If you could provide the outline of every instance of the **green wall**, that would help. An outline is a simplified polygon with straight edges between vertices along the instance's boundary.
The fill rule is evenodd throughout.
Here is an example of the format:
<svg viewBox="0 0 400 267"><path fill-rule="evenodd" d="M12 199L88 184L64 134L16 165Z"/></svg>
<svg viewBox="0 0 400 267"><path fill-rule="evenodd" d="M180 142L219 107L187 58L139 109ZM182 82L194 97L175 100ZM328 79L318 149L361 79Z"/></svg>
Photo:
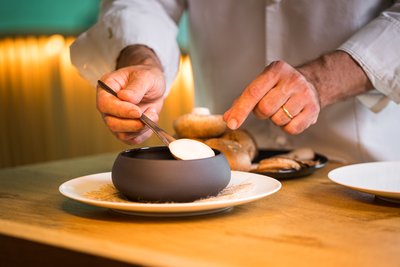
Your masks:
<svg viewBox="0 0 400 267"><path fill-rule="evenodd" d="M53 34L76 35L86 30L96 22L98 11L99 13L100 0L8 0L0 0L0 37L10 36L33 35L48 35ZM183 53L186 53L188 44L187 39L188 18L185 12L179 25L180 29L178 39L179 44Z"/></svg>
<svg viewBox="0 0 400 267"><path fill-rule="evenodd" d="M73 35L82 32L95 23L99 9L100 0L11 0L0 0L0 36L17 35L30 35L51 34L58 33L68 35Z"/></svg>

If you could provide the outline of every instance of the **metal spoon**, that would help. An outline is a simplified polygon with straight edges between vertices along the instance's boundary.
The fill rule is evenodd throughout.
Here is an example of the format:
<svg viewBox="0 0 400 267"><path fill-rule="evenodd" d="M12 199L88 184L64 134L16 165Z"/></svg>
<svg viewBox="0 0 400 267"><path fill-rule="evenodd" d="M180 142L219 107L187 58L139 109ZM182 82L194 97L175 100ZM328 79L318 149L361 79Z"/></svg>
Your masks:
<svg viewBox="0 0 400 267"><path fill-rule="evenodd" d="M143 113L139 119L155 133L166 146L167 146L172 142L176 140L175 138L170 135L162 129L153 121L149 118ZM99 80L98 81L98 85L103 89L116 97L118 97L116 92L103 82Z"/></svg>

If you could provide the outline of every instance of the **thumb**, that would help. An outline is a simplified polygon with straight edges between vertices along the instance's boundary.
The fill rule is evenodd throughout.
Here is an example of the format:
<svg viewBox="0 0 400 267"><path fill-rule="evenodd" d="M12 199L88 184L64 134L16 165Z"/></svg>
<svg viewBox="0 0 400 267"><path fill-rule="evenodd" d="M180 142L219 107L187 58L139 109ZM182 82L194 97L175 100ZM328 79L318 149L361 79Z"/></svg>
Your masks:
<svg viewBox="0 0 400 267"><path fill-rule="evenodd" d="M129 81L129 83L123 89L118 92L118 96L121 100L126 101L132 103L136 105L139 104L142 100L144 96L149 90L148 86L147 86L142 82L138 80L134 80L136 81Z"/></svg>
<svg viewBox="0 0 400 267"><path fill-rule="evenodd" d="M131 73L127 84L125 88L118 93L118 97L123 100L130 102L137 105L142 102L152 102L157 99L161 98L164 94L165 88L164 76L160 73L154 73L148 72L146 73L135 73Z"/></svg>

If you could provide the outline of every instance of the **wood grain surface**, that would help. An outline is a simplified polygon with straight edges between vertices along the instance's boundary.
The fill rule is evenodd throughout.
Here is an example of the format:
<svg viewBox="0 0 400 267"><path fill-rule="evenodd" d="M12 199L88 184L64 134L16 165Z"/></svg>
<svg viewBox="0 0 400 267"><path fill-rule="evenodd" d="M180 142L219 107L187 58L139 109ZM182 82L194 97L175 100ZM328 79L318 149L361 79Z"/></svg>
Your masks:
<svg viewBox="0 0 400 267"><path fill-rule="evenodd" d="M0 234L11 237L33 241L41 245L45 244L61 248L133 264L157 266L400 266L400 205L383 202L368 194L355 191L333 183L327 178L327 172L341 165L331 163L307 177L282 181L283 187L279 192L258 201L238 206L229 212L211 215L174 218L154 218L122 215L103 208L90 206L66 198L59 193L58 188L65 181L84 175L109 171L115 158L115 153L93 156L0 170Z"/></svg>

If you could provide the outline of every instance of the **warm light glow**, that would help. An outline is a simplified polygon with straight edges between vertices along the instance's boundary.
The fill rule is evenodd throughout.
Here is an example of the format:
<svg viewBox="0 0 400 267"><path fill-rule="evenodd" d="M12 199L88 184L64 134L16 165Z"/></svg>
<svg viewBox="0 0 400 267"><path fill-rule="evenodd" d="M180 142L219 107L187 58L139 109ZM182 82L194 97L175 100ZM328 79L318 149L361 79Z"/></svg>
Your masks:
<svg viewBox="0 0 400 267"><path fill-rule="evenodd" d="M105 126L96 108L95 97L95 90L84 80L80 77L77 71L70 62L69 47L75 38L56 35L48 37L34 37L8 38L0 39L0 167L2 167L75 156L112 151L119 151L127 147L111 135L109 130ZM193 81L190 60L187 56L181 59L181 67L160 115L160 125L173 133L172 124L173 119L184 113L190 112L193 106ZM142 145L153 145L158 142L157 137Z"/></svg>
<svg viewBox="0 0 400 267"><path fill-rule="evenodd" d="M181 69L180 69L184 85L184 89L185 88L188 90L192 91L194 90L193 85L194 84L192 71L192 67L190 59L188 56L186 56L182 58L181 63Z"/></svg>
<svg viewBox="0 0 400 267"><path fill-rule="evenodd" d="M60 54L60 52L63 48L65 45L65 41L63 36L59 35L52 35L54 36L49 37L47 43L44 48L45 48L46 53L51 56L55 55Z"/></svg>

